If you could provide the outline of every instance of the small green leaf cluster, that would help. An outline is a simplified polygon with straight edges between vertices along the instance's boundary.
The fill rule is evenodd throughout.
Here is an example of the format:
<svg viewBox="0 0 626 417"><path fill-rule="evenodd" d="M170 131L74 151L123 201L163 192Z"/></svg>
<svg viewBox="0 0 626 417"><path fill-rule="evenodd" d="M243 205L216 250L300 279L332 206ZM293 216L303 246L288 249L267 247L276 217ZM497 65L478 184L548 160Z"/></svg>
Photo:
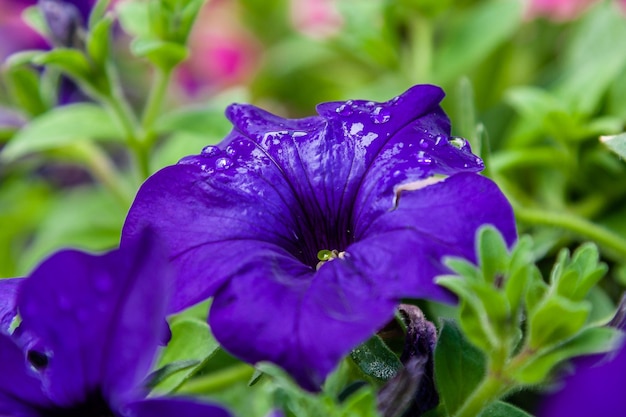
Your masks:
<svg viewBox="0 0 626 417"><path fill-rule="evenodd" d="M557 366L571 357L610 351L620 336L620 330L589 322L592 306L586 298L591 290L607 272L607 266L600 262L596 246L590 243L584 244L571 255L566 248L560 252L547 283L534 262L530 237L522 237L509 252L505 242L495 228L486 225L477 233L478 266L461 259L448 259L445 264L458 275L441 276L436 281L460 297L459 324L468 342L474 346L475 355L464 359L483 369L481 373L473 372L472 376L481 375L472 385L471 393L456 389L445 389L451 382L440 383L444 378L441 370L445 344L445 325L437 350L441 362L436 366L439 386L449 415L471 415L510 392L520 388L543 383ZM462 397L451 400L452 394Z"/></svg>
<svg viewBox="0 0 626 417"><path fill-rule="evenodd" d="M127 32L135 37L131 45L131 52L138 57L143 57L147 59L164 72L169 72L188 57L189 53L186 43L195 20L205 0L156 0L147 2L128 2L121 5L119 9L121 23Z"/></svg>

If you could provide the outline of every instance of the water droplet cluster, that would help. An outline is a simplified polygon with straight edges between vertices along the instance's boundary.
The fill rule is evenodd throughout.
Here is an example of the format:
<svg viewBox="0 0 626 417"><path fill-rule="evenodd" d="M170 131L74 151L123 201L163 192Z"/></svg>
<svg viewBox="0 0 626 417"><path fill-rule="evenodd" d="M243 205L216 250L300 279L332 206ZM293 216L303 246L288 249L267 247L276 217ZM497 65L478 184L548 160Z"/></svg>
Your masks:
<svg viewBox="0 0 626 417"><path fill-rule="evenodd" d="M185 165L194 165L198 166L205 172L210 174L216 172L221 172L226 171L235 166L238 158L250 154L255 147L254 143L247 139L236 139L223 149L220 146L212 145L205 146L202 150L199 155L186 156L177 163Z"/></svg>

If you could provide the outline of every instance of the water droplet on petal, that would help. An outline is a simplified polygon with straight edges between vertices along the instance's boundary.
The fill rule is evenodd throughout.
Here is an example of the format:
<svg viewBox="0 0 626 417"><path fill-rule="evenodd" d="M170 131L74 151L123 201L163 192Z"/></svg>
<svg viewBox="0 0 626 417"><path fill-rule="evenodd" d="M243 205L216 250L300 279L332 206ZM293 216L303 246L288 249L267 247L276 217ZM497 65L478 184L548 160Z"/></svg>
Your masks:
<svg viewBox="0 0 626 417"><path fill-rule="evenodd" d="M218 158L215 162L215 166L217 170L224 170L228 169L233 166L233 162L230 158L226 157L220 157L222 158Z"/></svg>
<svg viewBox="0 0 626 417"><path fill-rule="evenodd" d="M464 138L453 136L452 136L448 139L448 143L458 149L462 149L466 144L466 140Z"/></svg>
<svg viewBox="0 0 626 417"><path fill-rule="evenodd" d="M353 109L350 102L347 102L341 105L342 106L337 107L336 111L339 115L344 116L349 116L353 113Z"/></svg>
<svg viewBox="0 0 626 417"><path fill-rule="evenodd" d="M389 121L391 116L390 117L390 113L388 109L380 106L377 106L372 113L372 118L374 122L374 123L379 124L385 123Z"/></svg>
<svg viewBox="0 0 626 417"><path fill-rule="evenodd" d="M209 157L217 155L219 153L219 149L217 146L209 145L203 148L201 152L202 155L205 156Z"/></svg>
<svg viewBox="0 0 626 417"><path fill-rule="evenodd" d="M226 154L232 157L234 157L236 155L237 151L232 145L229 145L226 149Z"/></svg>
<svg viewBox="0 0 626 417"><path fill-rule="evenodd" d="M424 149L428 149L430 146L429 142L425 139L421 139L419 142L419 146Z"/></svg>

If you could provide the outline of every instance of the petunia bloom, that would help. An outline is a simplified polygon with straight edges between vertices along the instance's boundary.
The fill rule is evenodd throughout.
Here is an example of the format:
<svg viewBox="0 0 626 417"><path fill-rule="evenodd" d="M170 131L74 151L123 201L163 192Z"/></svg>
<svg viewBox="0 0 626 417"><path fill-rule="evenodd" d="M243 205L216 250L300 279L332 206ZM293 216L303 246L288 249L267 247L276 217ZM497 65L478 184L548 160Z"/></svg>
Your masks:
<svg viewBox="0 0 626 417"><path fill-rule="evenodd" d="M142 186L130 210L122 234L122 246L131 241L146 224L158 230L170 249L170 256L178 272L174 310L182 309L213 295L209 322L217 339L231 353L249 362L271 360L289 371L303 387L314 391L345 354L389 321L400 298L409 297L453 302L452 296L432 281L434 277L446 271L440 260L445 255L474 259L474 235L479 226L490 222L502 232L510 244L516 237L512 209L493 181L475 174L484 167L463 139L451 137L449 120L439 105L444 95L440 88L421 84L383 104L364 100L322 103L317 108L320 115L296 120L282 118L250 105L233 104L225 112L235 128L218 146L206 146L199 155L190 156L150 177ZM434 174L450 175L444 180L428 178Z"/></svg>
<svg viewBox="0 0 626 417"><path fill-rule="evenodd" d="M162 251L154 244L157 240L150 232L141 235L134 245L99 256L68 250L59 252L45 261L27 278L18 284L17 306L22 320L19 329L31 337L30 349L25 353L17 344L14 336L0 335L0 414L15 417L83 417L88 416L111 417L185 416L228 417L228 412L216 406L182 398L147 398L143 383L149 372L160 341L165 330L163 324L167 308L170 276Z"/></svg>

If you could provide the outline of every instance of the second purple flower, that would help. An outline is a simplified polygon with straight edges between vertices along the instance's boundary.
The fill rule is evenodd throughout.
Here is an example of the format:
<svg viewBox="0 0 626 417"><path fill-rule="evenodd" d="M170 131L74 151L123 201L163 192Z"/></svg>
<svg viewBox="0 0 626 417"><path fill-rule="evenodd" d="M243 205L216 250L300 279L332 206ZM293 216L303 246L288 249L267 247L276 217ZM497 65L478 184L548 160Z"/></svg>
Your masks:
<svg viewBox="0 0 626 417"><path fill-rule="evenodd" d="M223 141L158 172L141 187L123 229L122 246L133 239L145 225L156 228L165 239L178 273L175 309L180 310L213 295L209 321L217 339L231 353L249 362L271 360L288 370L304 388L315 390L346 353L369 337L392 317L394 308L403 297L453 301L451 294L434 283L432 278L447 271L441 262L442 256L458 256L473 260L475 231L483 224L493 224L511 244L516 236L512 209L493 181L475 174L484 167L463 139L450 137L450 123L439 104L445 94L437 86L419 85L385 103L358 100L319 104L317 116L295 120L282 118L250 105L231 105L226 112L235 128ZM434 173L449 177L433 180Z"/></svg>

